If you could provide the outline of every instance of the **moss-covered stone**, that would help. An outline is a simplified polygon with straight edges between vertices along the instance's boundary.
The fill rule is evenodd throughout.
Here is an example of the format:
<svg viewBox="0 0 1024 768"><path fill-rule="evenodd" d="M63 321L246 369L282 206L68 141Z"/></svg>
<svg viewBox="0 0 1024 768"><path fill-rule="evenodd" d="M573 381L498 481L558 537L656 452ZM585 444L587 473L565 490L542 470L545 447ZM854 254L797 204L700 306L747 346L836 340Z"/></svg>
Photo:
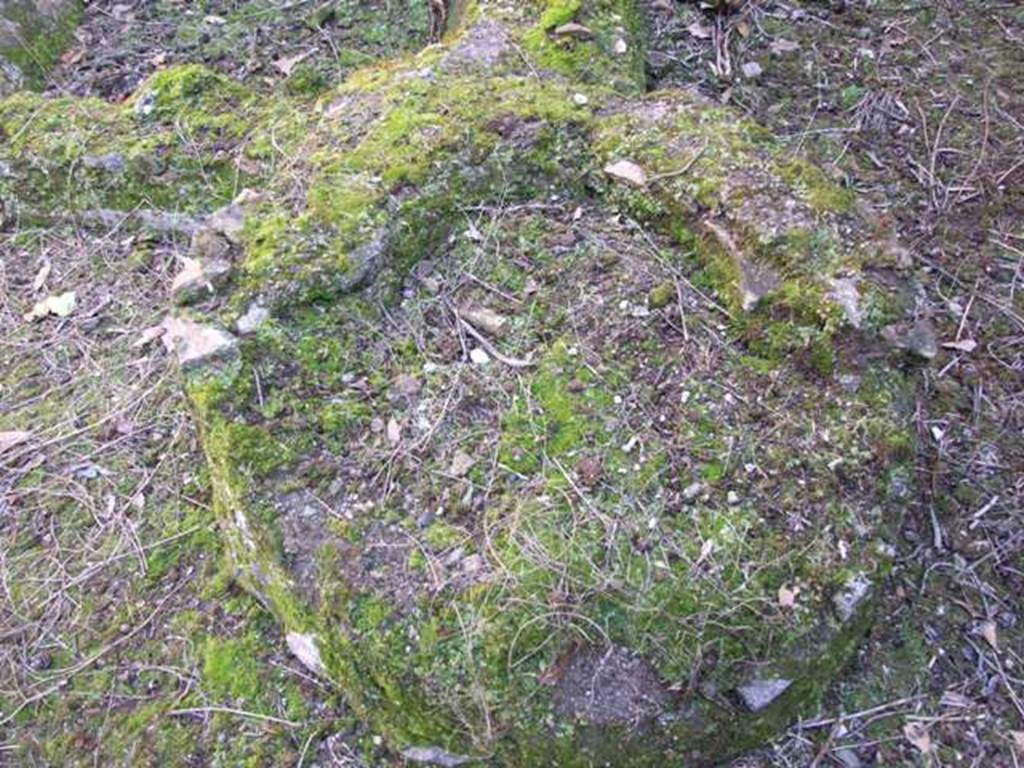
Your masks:
<svg viewBox="0 0 1024 768"><path fill-rule="evenodd" d="M887 296L865 269L881 259L886 233L874 231L847 191L785 155L763 130L722 107L679 92L641 95L642 40L632 2L475 3L443 45L360 71L310 104L304 91L269 102L198 66L171 68L151 78L126 107L19 97L0 103L0 123L19 155L2 155L16 182L5 194L37 215L148 202L171 208L166 172L179 189L228 171L225 144L262 194L248 209L233 290L197 311L229 327L257 304L272 316L243 340L238 358L186 376L224 532L240 578L268 606L287 632L314 637L322 673L340 687L356 712L398 750L433 748L503 765L656 765L670 758L703 765L759 743L814 706L871 623L871 594L887 571L886 523L900 502L884 478L905 474L909 436L903 374L854 353L867 339L847 294ZM131 184L109 184L71 172L83 157L102 152L122 154ZM21 117L51 120L58 109L83 110L85 117L42 134L16 132ZM641 167L647 183L627 187L602 170L625 159ZM470 323L470 305L507 318L501 338ZM210 645L204 656L213 678L237 649ZM233 196L226 187L189 203L205 214ZM155 149L167 169L156 175L135 170ZM779 689L762 707L744 697L750 687ZM590 28L593 40L555 33L570 21Z"/></svg>

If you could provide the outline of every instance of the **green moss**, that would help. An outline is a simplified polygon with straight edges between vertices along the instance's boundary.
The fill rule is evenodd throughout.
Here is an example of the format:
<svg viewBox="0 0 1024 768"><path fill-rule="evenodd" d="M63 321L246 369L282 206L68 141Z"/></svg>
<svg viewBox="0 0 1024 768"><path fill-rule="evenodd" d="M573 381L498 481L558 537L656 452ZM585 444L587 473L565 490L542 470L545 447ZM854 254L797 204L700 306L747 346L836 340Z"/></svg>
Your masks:
<svg viewBox="0 0 1024 768"><path fill-rule="evenodd" d="M300 64L291 72L285 83L285 89L290 95L298 97L316 97L328 89L330 85L327 75L315 66L306 64Z"/></svg>
<svg viewBox="0 0 1024 768"><path fill-rule="evenodd" d="M651 290L648 297L648 303L651 308L658 309L668 306L676 300L677 293L675 284L670 282L666 282L658 285Z"/></svg>
<svg viewBox="0 0 1024 768"><path fill-rule="evenodd" d="M580 0L545 0L539 19L523 36L523 47L539 66L556 71L579 82L610 85L614 89L629 92L638 92L644 88L646 79L641 46L642 21L634 3L629 0L595 0L585 3ZM573 38L558 39L553 33L556 28L573 21L581 23L593 33L593 39L584 41ZM626 41L626 53L611 55L619 40Z"/></svg>
<svg viewBox="0 0 1024 768"><path fill-rule="evenodd" d="M69 2L54 18L40 10L35 3L24 0L11 0L3 6L4 19L17 25L19 44L9 48L0 48L0 56L18 67L25 78L27 87L38 89L43 86L49 73L61 54L73 39L73 34L81 18L82 10L79 1Z"/></svg>
<svg viewBox="0 0 1024 768"><path fill-rule="evenodd" d="M606 439L602 425L596 418L599 408L611 401L607 392L587 385L593 383L593 374L570 355L570 344L560 340L552 346L537 372L529 379L528 390L517 397L508 413L503 427L501 455L502 461L515 470L524 473L537 471L545 460L569 460L579 456L584 447L597 441L603 443Z"/></svg>
<svg viewBox="0 0 1024 768"><path fill-rule="evenodd" d="M293 459L297 447L285 444L264 428L258 426L234 423L226 426L224 439L229 443L226 449L230 452L233 462L242 471L254 477L263 477L280 468Z"/></svg>
<svg viewBox="0 0 1024 768"><path fill-rule="evenodd" d="M436 553L440 553L459 545L466 540L465 532L456 527L441 521L434 521L424 532L424 542Z"/></svg>
<svg viewBox="0 0 1024 768"><path fill-rule="evenodd" d="M182 136L175 124L139 126L123 109L93 99L48 98L24 92L0 102L0 128L10 139L0 146L0 157L10 164L14 176L0 179L0 193L23 218L49 217L57 210L73 212L100 209L130 210L141 208L178 212L206 211L230 201L240 184L256 182L237 170L230 157L221 150L201 151L222 137L214 134ZM213 121L238 127L240 118L226 116ZM96 158L111 160L113 169L94 168Z"/></svg>
<svg viewBox="0 0 1024 768"><path fill-rule="evenodd" d="M204 688L217 700L225 702L232 702L238 705L258 706L261 698L260 678L251 643L245 640L228 640L212 637L204 641L202 647L202 680Z"/></svg>
<svg viewBox="0 0 1024 768"><path fill-rule="evenodd" d="M243 118L253 105L253 94L235 82L198 64L187 64L156 71L137 91L126 107L142 122L154 121L177 126L191 134L216 132L223 137L242 137L250 123Z"/></svg>
<svg viewBox="0 0 1024 768"><path fill-rule="evenodd" d="M844 110L848 111L856 108L865 96L866 90L863 86L857 85L849 85L840 92L842 106Z"/></svg>
<svg viewBox="0 0 1024 768"><path fill-rule="evenodd" d="M580 11L583 5L582 0L545 0L537 26L546 32L572 21Z"/></svg>
<svg viewBox="0 0 1024 768"><path fill-rule="evenodd" d="M839 214L849 212L856 202L856 196L852 190L840 186L829 178L820 168L803 159L787 157L785 161L778 163L777 170L779 176L798 191L814 211L820 214Z"/></svg>

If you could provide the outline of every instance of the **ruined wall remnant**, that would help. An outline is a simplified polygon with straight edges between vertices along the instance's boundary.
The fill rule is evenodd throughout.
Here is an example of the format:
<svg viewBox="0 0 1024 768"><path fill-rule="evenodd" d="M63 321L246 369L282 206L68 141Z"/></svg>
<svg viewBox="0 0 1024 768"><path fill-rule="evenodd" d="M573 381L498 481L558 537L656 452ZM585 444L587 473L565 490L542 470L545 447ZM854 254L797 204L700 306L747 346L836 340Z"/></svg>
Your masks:
<svg viewBox="0 0 1024 768"><path fill-rule="evenodd" d="M891 288L900 268L890 232L856 197L736 112L688 91L645 92L643 25L632 0L481 1L467 4L445 41L403 58L362 69L315 100L262 92L192 64L157 71L125 105L18 95L0 103L0 127L12 135L28 113L49 132L18 132L16 147L0 150L14 180L7 191L25 221L67 216L93 220L158 207L188 215L189 228L169 234L192 242L164 340L178 355L209 467L215 503L239 579L275 613L299 661L344 692L354 711L398 752L423 763L585 766L705 765L765 741L818 702L871 625L873 597L888 568L887 524L901 504L910 470L905 371L876 342L880 328L905 311Z"/></svg>

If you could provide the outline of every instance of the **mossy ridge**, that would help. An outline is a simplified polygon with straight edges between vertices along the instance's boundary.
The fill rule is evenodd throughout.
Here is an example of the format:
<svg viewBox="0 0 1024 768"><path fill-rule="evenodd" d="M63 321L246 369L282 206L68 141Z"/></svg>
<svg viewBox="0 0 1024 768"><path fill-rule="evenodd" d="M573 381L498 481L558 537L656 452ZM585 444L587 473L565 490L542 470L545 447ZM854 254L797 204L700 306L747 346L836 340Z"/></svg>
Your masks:
<svg viewBox="0 0 1024 768"><path fill-rule="evenodd" d="M810 164L783 151L764 128L692 93L666 91L650 93L638 106L628 102L596 122L595 150L607 162L624 159L639 163L654 181L642 190L614 184L608 192L624 212L645 223L675 232L680 245L698 258L720 300L734 313L734 322L757 353L780 362L795 354L808 357L811 367L828 374L833 366L834 335L850 321L832 294L834 277L857 282L865 328L873 333L900 314L899 306L882 298L888 291L874 284L864 267L890 264L889 235L884 226L861 215L853 195ZM744 279L734 250L752 264L766 266L778 283L760 302L762 310L752 314L740 287ZM716 234L725 230L732 242L725 244Z"/></svg>
<svg viewBox="0 0 1024 768"><path fill-rule="evenodd" d="M241 86L198 66L186 65L157 72L128 106L112 105L96 99L51 98L24 91L0 102L0 131L9 138L0 149L0 157L11 171L0 178L0 197L11 202L11 210L25 221L48 220L58 213L70 215L105 209L128 212L140 208L196 214L205 213L231 200L240 188L255 183L263 169L251 163L238 164L238 151L245 146L249 126L272 118L281 107L262 111L252 93Z"/></svg>

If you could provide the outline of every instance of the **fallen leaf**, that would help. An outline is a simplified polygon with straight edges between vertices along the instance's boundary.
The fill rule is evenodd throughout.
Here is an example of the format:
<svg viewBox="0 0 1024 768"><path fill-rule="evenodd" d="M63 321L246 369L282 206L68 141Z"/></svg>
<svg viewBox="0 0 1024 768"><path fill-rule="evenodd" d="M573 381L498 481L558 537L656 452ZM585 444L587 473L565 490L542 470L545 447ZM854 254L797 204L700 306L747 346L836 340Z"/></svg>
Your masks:
<svg viewBox="0 0 1024 768"><path fill-rule="evenodd" d="M593 38L593 32L587 27L575 22L570 22L557 27L553 33L558 37L569 37L581 40L589 40Z"/></svg>
<svg viewBox="0 0 1024 768"><path fill-rule="evenodd" d="M951 342L946 342L941 345L945 348L960 351L967 353L973 352L977 347L977 342L972 339L965 339Z"/></svg>
<svg viewBox="0 0 1024 768"><path fill-rule="evenodd" d="M13 447L28 440L31 436L31 432L16 430L14 431L8 431L0 432L0 454Z"/></svg>
<svg viewBox="0 0 1024 768"><path fill-rule="evenodd" d="M604 168L604 172L609 176L637 187L645 187L647 184L647 175L644 169L636 163L629 160L621 160L610 164Z"/></svg>
<svg viewBox="0 0 1024 768"><path fill-rule="evenodd" d="M60 56L60 62L66 65L71 65L79 63L85 55L85 51L81 49L70 49Z"/></svg>
<svg viewBox="0 0 1024 768"><path fill-rule="evenodd" d="M295 67L311 55L314 51L310 50L288 57L284 57L273 61L273 66L286 77L290 76Z"/></svg>
<svg viewBox="0 0 1024 768"><path fill-rule="evenodd" d="M752 29L751 24L748 19L744 18L739 20L736 24L735 27L738 33L745 39L749 37Z"/></svg>
<svg viewBox="0 0 1024 768"><path fill-rule="evenodd" d="M980 632L982 636L993 650L998 651L998 637L997 626L995 622L990 620L987 620L980 625Z"/></svg>
<svg viewBox="0 0 1024 768"><path fill-rule="evenodd" d="M778 591L778 600L780 608L789 609L795 608L798 595L800 594L801 588L797 585L782 585Z"/></svg>
<svg viewBox="0 0 1024 768"><path fill-rule="evenodd" d="M464 452L460 451L453 458L448 473L455 477L464 477L475 464L475 459Z"/></svg>
<svg viewBox="0 0 1024 768"><path fill-rule="evenodd" d="M415 377L405 374L401 374L395 379L392 389L395 394L410 398L414 397L419 394L422 388L422 382Z"/></svg>
<svg viewBox="0 0 1024 768"><path fill-rule="evenodd" d="M51 272L52 266L50 260L45 260L43 264L40 268L35 277L32 284L32 288L33 292L38 292L44 285Z"/></svg>
<svg viewBox="0 0 1024 768"><path fill-rule="evenodd" d="M390 418L387 424L386 431L387 439L393 444L397 445L401 440L401 428L398 422L394 418Z"/></svg>
<svg viewBox="0 0 1024 768"><path fill-rule="evenodd" d="M713 31L710 27L700 24L700 22L694 22L687 27L687 32L693 37L700 39L709 39L712 37Z"/></svg>
<svg viewBox="0 0 1024 768"><path fill-rule="evenodd" d="M508 318L485 306L469 306L462 309L461 314L468 322L479 330L494 336L501 336L508 322Z"/></svg>
<svg viewBox="0 0 1024 768"><path fill-rule="evenodd" d="M949 690L944 692L941 698L941 705L948 708L967 709L972 707L974 703L971 699L956 691Z"/></svg>
<svg viewBox="0 0 1024 768"><path fill-rule="evenodd" d="M763 73L763 69L759 63L752 61L746 62L742 65L741 69L745 77L752 79L759 77Z"/></svg>
<svg viewBox="0 0 1024 768"><path fill-rule="evenodd" d="M591 488L597 485L604 475L604 469L601 461L593 457L586 457L578 462L575 467L575 472L581 484L585 487Z"/></svg>
<svg viewBox="0 0 1024 768"><path fill-rule="evenodd" d="M707 539L702 544L700 554L694 565L695 567L700 565L712 555L716 548L715 542L711 539Z"/></svg>
<svg viewBox="0 0 1024 768"><path fill-rule="evenodd" d="M799 43L785 39L775 39L770 45L770 50L773 55L780 55L793 52L797 50L801 47Z"/></svg>
<svg viewBox="0 0 1024 768"><path fill-rule="evenodd" d="M73 290L56 296L50 296L36 303L31 311L24 316L25 321L34 321L42 319L52 314L61 317L67 317L74 310L76 303L76 295Z"/></svg>
<svg viewBox="0 0 1024 768"><path fill-rule="evenodd" d="M1011 737L1013 741L1015 750L1019 755L1024 756L1024 731L1011 731Z"/></svg>
<svg viewBox="0 0 1024 768"><path fill-rule="evenodd" d="M85 463L73 469L75 475L84 479L92 480L102 476L105 477L111 475L111 471L93 463ZM108 499L108 506L111 500Z"/></svg>
<svg viewBox="0 0 1024 768"><path fill-rule="evenodd" d="M909 722L903 726L903 733L908 742L916 748L923 754L929 754L932 750L932 743L927 726L920 722Z"/></svg>
<svg viewBox="0 0 1024 768"><path fill-rule="evenodd" d="M166 325L162 323L161 324L144 329L137 340L131 345L135 348L143 347L162 337L166 333L167 329Z"/></svg>

